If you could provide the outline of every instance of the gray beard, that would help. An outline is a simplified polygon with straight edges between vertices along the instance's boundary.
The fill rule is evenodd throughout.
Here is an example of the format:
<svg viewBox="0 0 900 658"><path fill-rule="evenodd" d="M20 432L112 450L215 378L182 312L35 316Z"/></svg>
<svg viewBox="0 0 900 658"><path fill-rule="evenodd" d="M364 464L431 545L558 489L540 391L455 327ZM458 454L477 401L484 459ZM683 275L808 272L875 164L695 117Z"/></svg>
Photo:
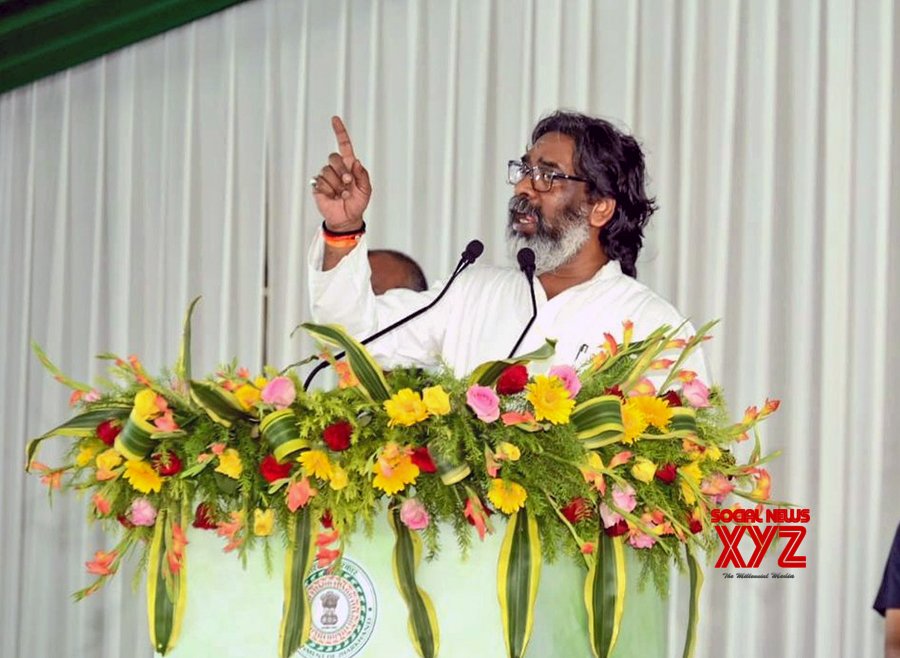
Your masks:
<svg viewBox="0 0 900 658"><path fill-rule="evenodd" d="M574 213L567 213L562 216L559 229L561 234L556 239L539 229L533 236L526 236L514 231L511 226L507 228L508 248L511 257L515 260L516 255L521 248L528 247L533 250L535 257L535 273L539 275L554 271L570 262L591 237L587 219L586 208Z"/></svg>

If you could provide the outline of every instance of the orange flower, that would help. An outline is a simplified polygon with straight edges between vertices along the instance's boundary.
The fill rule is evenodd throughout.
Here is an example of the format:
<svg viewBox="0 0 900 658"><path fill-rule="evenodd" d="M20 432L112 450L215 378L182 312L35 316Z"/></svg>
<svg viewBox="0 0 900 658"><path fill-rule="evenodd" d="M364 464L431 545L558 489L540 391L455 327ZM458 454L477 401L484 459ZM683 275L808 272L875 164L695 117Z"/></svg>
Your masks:
<svg viewBox="0 0 900 658"><path fill-rule="evenodd" d="M756 475L756 483L754 488L750 495L750 497L756 500L767 500L770 498L771 488L771 480L770 475L766 469L753 469L746 472Z"/></svg>
<svg viewBox="0 0 900 658"><path fill-rule="evenodd" d="M239 547L243 542L243 538L238 536L243 527L243 515L239 512L231 512L230 516L231 522L220 522L217 527L216 534L229 540L223 552L230 552Z"/></svg>
<svg viewBox="0 0 900 658"><path fill-rule="evenodd" d="M334 367L339 379L338 383L339 389L352 388L359 385L359 381L353 372L348 363L344 361L340 361L335 363Z"/></svg>
<svg viewBox="0 0 900 658"><path fill-rule="evenodd" d="M118 557L118 552L114 550L109 552L97 551L95 553L94 559L86 563L88 573L101 576L108 576L113 574L116 570L114 563Z"/></svg>
<svg viewBox="0 0 900 658"><path fill-rule="evenodd" d="M91 500L95 507L96 511L99 516L105 516L109 514L111 510L111 503L101 494L98 492L93 495Z"/></svg>
<svg viewBox="0 0 900 658"><path fill-rule="evenodd" d="M188 542L184 533L180 525L176 523L172 527L172 541L171 545L167 551L166 556L169 569L172 574L178 574L184 563L184 550Z"/></svg>
<svg viewBox="0 0 900 658"><path fill-rule="evenodd" d="M286 496L287 500L287 506L291 512L296 512L299 508L303 507L308 503L309 499L317 495L318 490L310 486L309 478L305 477L298 482L293 483L288 489Z"/></svg>

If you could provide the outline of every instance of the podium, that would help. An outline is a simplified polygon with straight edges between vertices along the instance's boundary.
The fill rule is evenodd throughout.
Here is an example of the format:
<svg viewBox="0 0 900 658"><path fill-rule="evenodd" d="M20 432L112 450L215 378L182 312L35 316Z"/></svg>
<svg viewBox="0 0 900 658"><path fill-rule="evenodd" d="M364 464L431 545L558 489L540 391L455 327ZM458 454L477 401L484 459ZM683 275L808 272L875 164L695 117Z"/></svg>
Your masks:
<svg viewBox="0 0 900 658"><path fill-rule="evenodd" d="M272 572L267 574L263 550L250 552L245 570L236 554L223 554L224 541L213 532L191 528L188 537L188 601L179 643L169 655L178 658L276 658L283 593L284 551L273 537ZM310 641L295 654L299 658L418 658L407 633L408 611L394 580L391 557L395 538L383 511L377 517L371 538L359 531L345 545L343 569L336 575L315 569L308 580L313 622ZM451 526L441 527L441 553L435 561L421 560L416 581L434 602L440 629L439 658L502 658L506 657L497 592L497 561L503 537L503 521L494 516L496 532L480 542L476 535L466 561L461 558ZM591 658L582 593L585 567L563 554L553 564L543 563L533 633L526 654L528 658ZM665 654L665 603L649 583L643 592L637 592L638 565L627 548L628 601L615 656L660 656Z"/></svg>

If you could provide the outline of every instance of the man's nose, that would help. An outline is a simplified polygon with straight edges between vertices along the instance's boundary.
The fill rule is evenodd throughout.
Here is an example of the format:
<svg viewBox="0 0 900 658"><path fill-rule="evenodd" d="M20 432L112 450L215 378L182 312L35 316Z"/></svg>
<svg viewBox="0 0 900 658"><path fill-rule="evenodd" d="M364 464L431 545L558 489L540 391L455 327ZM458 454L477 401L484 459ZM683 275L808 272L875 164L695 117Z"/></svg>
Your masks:
<svg viewBox="0 0 900 658"><path fill-rule="evenodd" d="M537 198L537 193L534 188L532 183L532 179L530 175L526 175L519 182L515 184L514 189L516 195L523 195L529 198L529 200L533 200Z"/></svg>

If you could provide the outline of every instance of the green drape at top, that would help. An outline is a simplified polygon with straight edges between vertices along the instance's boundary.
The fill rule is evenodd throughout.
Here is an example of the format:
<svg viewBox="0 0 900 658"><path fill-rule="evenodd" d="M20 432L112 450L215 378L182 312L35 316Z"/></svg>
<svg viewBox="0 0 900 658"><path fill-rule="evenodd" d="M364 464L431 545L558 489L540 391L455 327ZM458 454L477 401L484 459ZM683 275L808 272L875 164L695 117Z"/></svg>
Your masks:
<svg viewBox="0 0 900 658"><path fill-rule="evenodd" d="M245 0L0 0L0 94L40 78L92 59L236 4Z"/></svg>

